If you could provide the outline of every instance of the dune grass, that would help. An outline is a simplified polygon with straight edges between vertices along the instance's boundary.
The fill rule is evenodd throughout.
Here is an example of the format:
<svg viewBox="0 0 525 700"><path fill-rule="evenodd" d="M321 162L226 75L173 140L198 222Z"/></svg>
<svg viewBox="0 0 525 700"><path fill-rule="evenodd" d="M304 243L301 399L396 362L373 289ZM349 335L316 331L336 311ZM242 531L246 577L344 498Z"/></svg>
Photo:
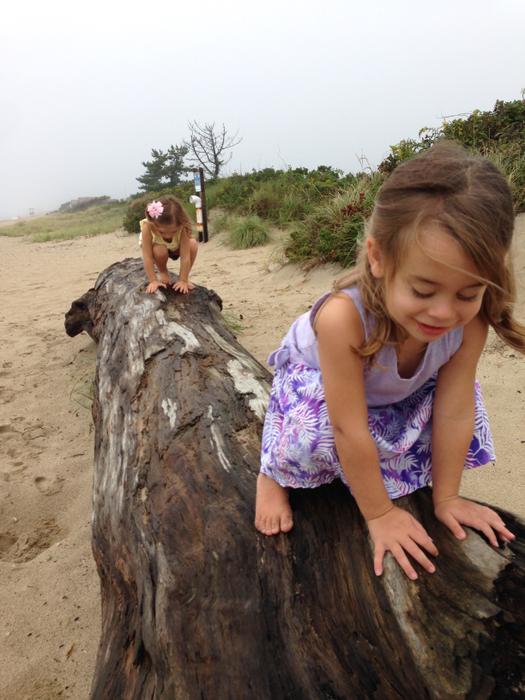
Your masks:
<svg viewBox="0 0 525 700"><path fill-rule="evenodd" d="M324 200L290 232L290 241L285 250L287 258L293 262L317 264L322 263L338 263L346 267L354 264L359 243L363 236L366 219L370 216L377 192L384 178L381 174L376 173L370 176L365 174L331 197Z"/></svg>
<svg viewBox="0 0 525 700"><path fill-rule="evenodd" d="M81 212L67 213L52 213L30 219L23 220L10 225L0 227L0 235L14 237L29 236L33 242L41 242L65 240L81 237L89 237L111 232L122 227L123 218L126 208L126 203L118 203L91 207Z"/></svg>
<svg viewBox="0 0 525 700"><path fill-rule="evenodd" d="M252 215L247 217L241 217L236 220L229 232L228 243L234 249L245 249L266 244L270 239L270 234L268 225L256 215Z"/></svg>

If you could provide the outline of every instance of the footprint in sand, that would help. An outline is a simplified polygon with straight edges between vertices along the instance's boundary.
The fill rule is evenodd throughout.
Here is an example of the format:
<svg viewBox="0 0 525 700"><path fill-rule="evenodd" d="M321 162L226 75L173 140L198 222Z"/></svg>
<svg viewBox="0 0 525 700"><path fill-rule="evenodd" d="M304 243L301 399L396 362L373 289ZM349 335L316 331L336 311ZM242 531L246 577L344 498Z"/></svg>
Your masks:
<svg viewBox="0 0 525 700"><path fill-rule="evenodd" d="M0 384L0 404L6 404L12 402L16 395L14 391Z"/></svg>
<svg viewBox="0 0 525 700"><path fill-rule="evenodd" d="M39 455L44 451L45 441L50 431L41 421L30 423L23 417L14 417L10 423L0 424L0 454L2 466L0 477L3 481L10 481L12 477L24 471L30 466L38 462Z"/></svg>
<svg viewBox="0 0 525 700"><path fill-rule="evenodd" d="M62 491L63 487L64 478L60 477L55 477L52 481L43 476L36 476L33 481L37 489L44 495L49 496L58 494Z"/></svg>
<svg viewBox="0 0 525 700"><path fill-rule="evenodd" d="M23 533L18 538L11 531L0 532L0 560L15 562L26 562L31 560L60 540L64 538L65 533L60 528L54 519L50 518L36 523L32 531Z"/></svg>
<svg viewBox="0 0 525 700"><path fill-rule="evenodd" d="M4 559L4 554L10 550L14 545L17 541L16 537L13 533L9 532L0 532L0 559Z"/></svg>

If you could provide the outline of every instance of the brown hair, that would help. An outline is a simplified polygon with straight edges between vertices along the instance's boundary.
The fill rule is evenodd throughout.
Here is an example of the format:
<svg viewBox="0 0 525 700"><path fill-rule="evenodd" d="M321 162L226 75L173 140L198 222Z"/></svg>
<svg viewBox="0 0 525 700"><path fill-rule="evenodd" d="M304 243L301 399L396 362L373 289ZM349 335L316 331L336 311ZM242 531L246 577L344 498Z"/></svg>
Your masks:
<svg viewBox="0 0 525 700"><path fill-rule="evenodd" d="M462 148L448 142L440 142L422 154L397 166L379 190L366 232L374 237L388 265L386 281L393 276L407 244L416 238L421 226L431 222L437 223L458 241L478 269L482 280L487 286L479 314L505 343L525 354L525 327L514 319L513 310L516 294L516 285L509 254L514 224L514 215L511 191L505 178L493 164L485 158L470 155ZM364 246L360 250L355 268L335 282L335 290L355 285L359 288L365 308L376 320L369 336L358 351L361 357L371 360L385 343L398 344L405 338L404 333L387 314L384 293L384 279L377 279L372 275Z"/></svg>
<svg viewBox="0 0 525 700"><path fill-rule="evenodd" d="M148 221L154 225L158 224L167 226L175 224L177 228L177 232L186 232L189 236L193 235L190 220L179 200L171 195L166 195L154 200L161 203L163 207L163 211L161 215L155 218L151 217L148 212L146 205L145 215Z"/></svg>

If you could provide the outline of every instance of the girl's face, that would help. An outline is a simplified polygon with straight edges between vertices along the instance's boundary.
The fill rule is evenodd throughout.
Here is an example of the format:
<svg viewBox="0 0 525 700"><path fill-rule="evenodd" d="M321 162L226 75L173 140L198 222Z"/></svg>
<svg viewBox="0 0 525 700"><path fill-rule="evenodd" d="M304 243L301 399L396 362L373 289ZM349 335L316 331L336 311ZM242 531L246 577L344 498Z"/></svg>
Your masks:
<svg viewBox="0 0 525 700"><path fill-rule="evenodd" d="M161 224L155 223L155 227L162 237L167 238L172 238L177 232L177 227L176 223L168 224Z"/></svg>
<svg viewBox="0 0 525 700"><path fill-rule="evenodd" d="M415 241L408 244L399 268L385 280L385 296L386 306L391 318L413 338L425 343L435 340L455 328L465 326L479 313L486 285L479 280L479 271L457 241L436 223L424 227ZM367 242L367 251L372 273L376 278L385 276L386 264L377 244L371 236Z"/></svg>

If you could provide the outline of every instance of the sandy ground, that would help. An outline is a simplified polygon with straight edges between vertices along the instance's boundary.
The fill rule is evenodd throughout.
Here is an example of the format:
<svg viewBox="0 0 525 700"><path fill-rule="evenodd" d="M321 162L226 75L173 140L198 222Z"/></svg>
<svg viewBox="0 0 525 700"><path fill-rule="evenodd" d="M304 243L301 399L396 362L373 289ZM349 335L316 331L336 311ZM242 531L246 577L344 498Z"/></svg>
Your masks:
<svg viewBox="0 0 525 700"><path fill-rule="evenodd" d="M93 439L88 393L95 366L95 344L84 334L73 339L66 337L63 326L64 314L72 302L92 286L99 272L118 259L138 256L137 237L114 233L94 238L34 245L25 240L0 237L0 324L2 343L0 366L0 654L0 697L12 700L66 698L81 700L88 697L98 641L100 619L97 576L90 550L91 491ZM261 363L278 342L292 320L328 288L340 269L326 266L306 274L292 266L280 266L280 241L264 248L233 252L226 247L220 234L200 248L193 281L213 288L223 299L226 318L239 327L238 339ZM492 422L499 460L497 468L490 466L464 476L464 493L525 515L525 363L522 357L492 337L483 356L479 373ZM525 216L518 221L515 262L521 286L518 316L525 319Z"/></svg>

